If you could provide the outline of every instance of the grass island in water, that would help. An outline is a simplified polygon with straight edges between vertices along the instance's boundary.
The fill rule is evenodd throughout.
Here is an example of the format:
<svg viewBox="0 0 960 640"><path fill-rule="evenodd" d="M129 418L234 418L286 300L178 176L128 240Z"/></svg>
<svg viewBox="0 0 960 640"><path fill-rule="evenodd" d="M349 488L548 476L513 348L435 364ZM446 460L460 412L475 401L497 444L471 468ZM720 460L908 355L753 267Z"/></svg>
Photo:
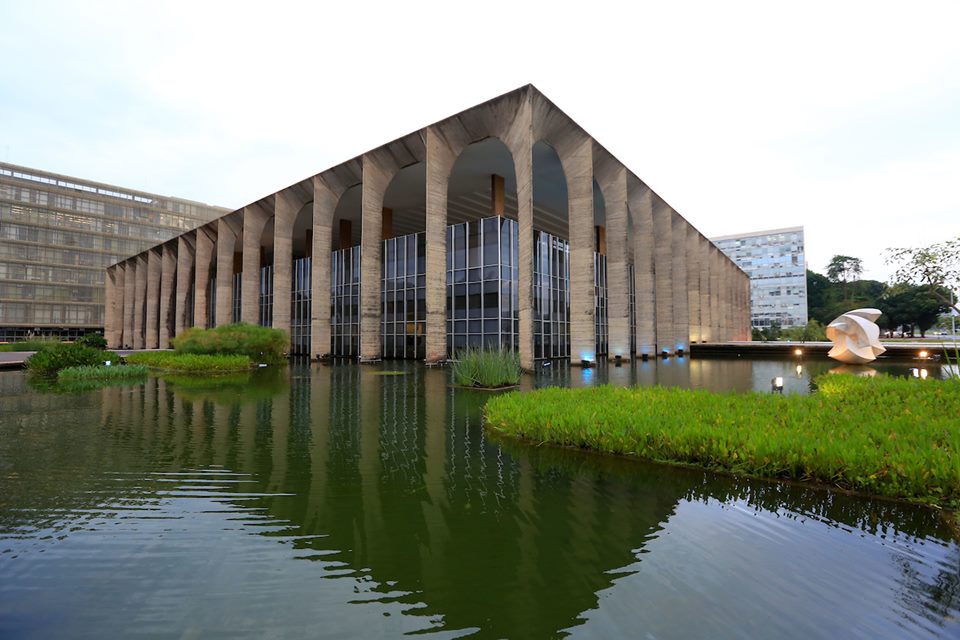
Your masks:
<svg viewBox="0 0 960 640"><path fill-rule="evenodd" d="M552 388L493 397L485 406L486 425L493 431L533 441L627 455L663 462L689 464L741 474L772 478L815 481L887 497L908 499L951 508L960 507L960 385L953 381L901 379L882 376L868 379L847 375L827 375L818 379L819 392L808 396L723 393L675 388L617 388L606 386L576 389Z"/></svg>

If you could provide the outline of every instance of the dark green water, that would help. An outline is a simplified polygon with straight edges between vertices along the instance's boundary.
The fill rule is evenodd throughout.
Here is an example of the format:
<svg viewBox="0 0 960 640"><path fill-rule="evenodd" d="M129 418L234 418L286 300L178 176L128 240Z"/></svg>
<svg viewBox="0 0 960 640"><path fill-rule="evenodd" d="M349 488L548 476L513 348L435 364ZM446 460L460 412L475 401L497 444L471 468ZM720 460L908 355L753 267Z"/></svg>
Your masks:
<svg viewBox="0 0 960 640"><path fill-rule="evenodd" d="M405 375L383 376L374 368L345 365L258 372L250 384L214 385L152 379L142 385L71 394L38 393L20 372L0 372L0 638L373 638L425 633L435 637L744 638L956 638L960 633L960 549L936 512L796 486L741 480L570 451L488 440L481 427L480 410L488 394L450 388L447 371L395 364ZM833 365L811 362L797 377L795 363L705 360L569 371L561 367L544 372L536 384L656 383L767 391L772 375L788 376L787 393L809 390L809 374Z"/></svg>

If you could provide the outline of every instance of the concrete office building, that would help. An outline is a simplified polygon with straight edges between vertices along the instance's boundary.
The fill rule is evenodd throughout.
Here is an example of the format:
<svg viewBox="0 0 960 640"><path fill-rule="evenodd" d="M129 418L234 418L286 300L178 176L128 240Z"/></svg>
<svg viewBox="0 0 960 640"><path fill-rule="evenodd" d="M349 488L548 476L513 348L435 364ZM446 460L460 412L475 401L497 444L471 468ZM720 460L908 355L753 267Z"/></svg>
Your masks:
<svg viewBox="0 0 960 640"><path fill-rule="evenodd" d="M523 367L532 368L540 358L568 358L575 364L605 356L672 354L693 342L749 339L748 278L734 263L533 86L528 85L414 132L301 181L107 269L107 339L111 345L129 344L136 348L167 347L170 337L191 326L209 327L238 320L288 329L293 353L352 357L364 361L401 357L439 361L467 346L498 345L518 350Z"/></svg>
<svg viewBox="0 0 960 640"><path fill-rule="evenodd" d="M222 215L228 210L186 200L170 198L4 163L0 163L0 341L14 341L37 335L69 338L104 329L104 268L153 245Z"/></svg>
<svg viewBox="0 0 960 640"><path fill-rule="evenodd" d="M752 327L761 329L769 327L775 321L783 327L805 326L808 320L804 234L803 226L716 237L711 240L750 277L751 297L750 302Z"/></svg>

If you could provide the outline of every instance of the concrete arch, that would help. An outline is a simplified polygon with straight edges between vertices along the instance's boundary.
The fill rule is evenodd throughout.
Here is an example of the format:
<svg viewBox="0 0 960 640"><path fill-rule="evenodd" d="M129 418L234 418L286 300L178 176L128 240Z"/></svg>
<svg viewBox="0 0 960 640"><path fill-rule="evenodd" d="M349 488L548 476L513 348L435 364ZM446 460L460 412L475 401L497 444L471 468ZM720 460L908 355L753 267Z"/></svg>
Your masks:
<svg viewBox="0 0 960 640"><path fill-rule="evenodd" d="M263 231L267 224L273 217L275 195L271 195L243 208L242 254L241 321L251 324L259 324L260 272L261 262L261 244Z"/></svg>
<svg viewBox="0 0 960 640"><path fill-rule="evenodd" d="M331 252L334 238L333 225L336 211L344 194L350 187L359 185L362 179L362 166L359 160L353 160L316 176L313 179L311 289L311 352L316 358L330 353L332 344L330 323L331 299Z"/></svg>

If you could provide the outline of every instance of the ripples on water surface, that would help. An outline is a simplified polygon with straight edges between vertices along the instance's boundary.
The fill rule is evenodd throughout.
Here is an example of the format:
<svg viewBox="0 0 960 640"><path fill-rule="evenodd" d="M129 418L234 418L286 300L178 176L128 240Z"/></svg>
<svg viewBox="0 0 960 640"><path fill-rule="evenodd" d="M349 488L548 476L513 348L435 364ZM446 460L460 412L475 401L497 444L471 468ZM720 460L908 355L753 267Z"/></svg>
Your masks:
<svg viewBox="0 0 960 640"><path fill-rule="evenodd" d="M98 637L203 638L393 637L413 633L442 637L771 637L954 638L960 636L960 549L938 516L929 510L773 483L754 482L568 451L486 440L478 414L487 394L451 389L445 371L396 364L407 375L379 377L374 369L345 365L257 373L252 384L199 387L151 379L143 386L104 389L74 396L32 392L21 372L0 372L0 638ZM703 367L674 361L667 365L547 372L539 383L650 382L697 385L700 379L731 389L765 388L772 364L734 361Z"/></svg>

